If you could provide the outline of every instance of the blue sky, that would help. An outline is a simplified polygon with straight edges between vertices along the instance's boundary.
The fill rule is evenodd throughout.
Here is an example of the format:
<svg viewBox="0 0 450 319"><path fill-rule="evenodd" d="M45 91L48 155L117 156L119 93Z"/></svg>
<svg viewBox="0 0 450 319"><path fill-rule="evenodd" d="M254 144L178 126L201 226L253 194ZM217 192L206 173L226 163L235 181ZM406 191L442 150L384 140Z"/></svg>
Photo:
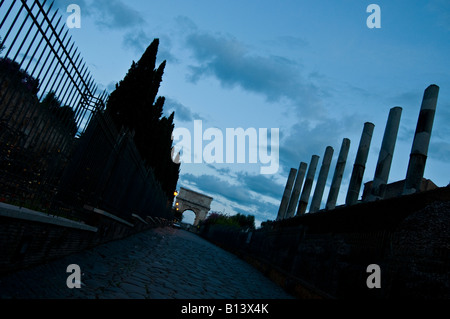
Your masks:
<svg viewBox="0 0 450 319"><path fill-rule="evenodd" d="M423 92L431 83L441 86L425 175L439 186L446 186L450 181L450 125L450 3L444 0L428 1L365 1L343 0L338 1L210 0L127 1L115 0L55 1L64 17L70 16L66 11L68 4L75 3L81 7L81 28L70 31L98 84L110 91L125 75L133 60L137 61L154 38L160 38L158 61L168 60L159 94L166 97L165 112L175 111L175 127L193 129L193 120L202 120L203 128L217 128L225 132L225 128L280 128L280 170L274 175L260 175L258 164L182 164L178 186L190 188L213 197L212 210L229 214L242 213L255 215L257 223L275 219L289 169L298 167L300 160L309 163L312 155L320 155L320 162L328 144L335 149L323 201L326 197L342 139L346 137L352 140L338 203L344 202L350 176L364 122L368 121L376 124L363 182L372 181L389 109L401 105L403 112L389 182L404 179ZM368 29L366 7L371 3L378 4L381 10L381 29Z"/></svg>

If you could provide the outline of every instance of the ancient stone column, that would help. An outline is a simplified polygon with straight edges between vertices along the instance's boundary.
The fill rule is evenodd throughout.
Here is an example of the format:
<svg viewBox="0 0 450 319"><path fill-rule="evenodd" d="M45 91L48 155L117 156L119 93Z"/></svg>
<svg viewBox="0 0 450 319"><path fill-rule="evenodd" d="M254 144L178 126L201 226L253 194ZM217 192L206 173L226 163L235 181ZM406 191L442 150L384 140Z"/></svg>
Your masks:
<svg viewBox="0 0 450 319"><path fill-rule="evenodd" d="M294 216L297 205L300 195L300 191L302 187L304 178L306 173L307 165L306 163L302 162L301 161L298 171L297 175L292 192L287 210L285 218L290 218Z"/></svg>
<svg viewBox="0 0 450 319"><path fill-rule="evenodd" d="M365 169L365 165L367 160L369 151L374 128L374 124L369 122L365 122L364 126L353 169L348 190L346 200L346 205L352 205L357 202L360 190Z"/></svg>
<svg viewBox="0 0 450 319"><path fill-rule="evenodd" d="M280 220L284 219L292 189L297 171L295 168L291 168L290 171L285 188L279 209L276 220Z"/></svg>
<svg viewBox="0 0 450 319"><path fill-rule="evenodd" d="M439 86L432 84L425 90L417 124L409 161L404 187L403 194L409 194L419 192L425 168L429 144L433 125L439 90Z"/></svg>
<svg viewBox="0 0 450 319"><path fill-rule="evenodd" d="M305 213L308 203L311 191L318 162L319 158L319 156L315 155L313 155L309 166L304 186L301 195L297 211L297 215L302 215Z"/></svg>
<svg viewBox="0 0 450 319"><path fill-rule="evenodd" d="M336 166L331 185L326 205L326 209L331 210L335 208L343 175L344 171L350 146L350 141L348 138L344 138L341 147Z"/></svg>
<svg viewBox="0 0 450 319"><path fill-rule="evenodd" d="M320 169L313 197L311 201L310 210L308 210L312 213L318 211L320 208L324 190L326 183L333 154L335 150L330 146L328 146L325 151L322 163L321 169Z"/></svg>
<svg viewBox="0 0 450 319"><path fill-rule="evenodd" d="M368 200L370 201L384 198L385 193L390 171L393 156L402 112L402 108L397 106L398 107L391 108L389 114L386 126L378 159L370 195L369 194Z"/></svg>

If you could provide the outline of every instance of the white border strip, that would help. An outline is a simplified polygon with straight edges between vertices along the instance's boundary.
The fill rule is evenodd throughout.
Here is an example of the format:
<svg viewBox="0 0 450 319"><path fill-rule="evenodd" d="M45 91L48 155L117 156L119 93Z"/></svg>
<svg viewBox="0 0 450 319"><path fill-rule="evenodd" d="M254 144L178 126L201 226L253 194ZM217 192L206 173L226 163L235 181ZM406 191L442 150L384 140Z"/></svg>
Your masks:
<svg viewBox="0 0 450 319"><path fill-rule="evenodd" d="M94 232L97 232L98 229L95 227L87 225L83 223L57 216L49 215L29 209L8 204L4 203L0 203L0 216L42 223L51 224L59 226Z"/></svg>
<svg viewBox="0 0 450 319"><path fill-rule="evenodd" d="M134 227L134 225L114 215L100 209L96 208L94 208L93 211L94 212L112 219L124 224L131 227Z"/></svg>
<svg viewBox="0 0 450 319"><path fill-rule="evenodd" d="M155 220L150 216L147 215L146 218L150 219L153 224L156 224Z"/></svg>
<svg viewBox="0 0 450 319"><path fill-rule="evenodd" d="M146 221L136 214L133 213L131 216L135 218L148 225L148 223Z"/></svg>

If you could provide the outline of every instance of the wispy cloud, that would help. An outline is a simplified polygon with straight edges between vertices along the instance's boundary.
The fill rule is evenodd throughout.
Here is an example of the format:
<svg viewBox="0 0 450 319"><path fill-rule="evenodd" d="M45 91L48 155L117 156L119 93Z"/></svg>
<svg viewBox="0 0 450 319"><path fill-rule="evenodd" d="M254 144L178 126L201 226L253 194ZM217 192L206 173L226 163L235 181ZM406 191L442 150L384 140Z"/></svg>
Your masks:
<svg viewBox="0 0 450 319"><path fill-rule="evenodd" d="M187 44L192 50L196 59L200 64L196 66L191 66L190 80L194 82L205 76L215 76L221 83L225 87L231 88L235 86L239 86L249 91L264 94L269 101L277 101L283 96L292 96L295 85L295 82L287 85L286 79L296 79L295 70L296 66L294 62L281 57L264 57L250 54L244 45L234 38L221 36L217 37L204 33L202 34L191 34L187 39Z"/></svg>
<svg viewBox="0 0 450 319"><path fill-rule="evenodd" d="M120 0L79 0L75 2L72 0L55 0L55 7L60 9L64 14L68 5L73 3L78 4L81 10L82 28L84 24L85 18L89 18L99 29L108 32L115 31L123 33L122 43L125 48L133 51L139 54L143 53L154 37L149 35L147 28L147 23L146 18L143 13L137 10L133 7L128 2ZM179 62L171 52L170 47L170 38L163 35L157 36L164 39L161 43L158 54L159 61L166 60L173 63Z"/></svg>
<svg viewBox="0 0 450 319"><path fill-rule="evenodd" d="M262 194L276 199L281 196L283 190L283 186L276 183L270 178L263 176L253 176L246 173L238 174L239 178L231 178L236 182L230 183L227 179L228 175L224 174L224 178L205 174L198 176L188 173L181 176L179 183L184 186L189 185L194 185L200 189L208 190L208 194L213 197L215 201L225 206L231 207L236 213L249 214L254 215L259 222L275 218L278 207L277 205L261 198Z"/></svg>
<svg viewBox="0 0 450 319"><path fill-rule="evenodd" d="M82 20L86 17L92 18L95 24L100 27L108 29L128 29L136 27L141 27L145 25L145 20L143 15L138 11L129 6L126 1L116 0L55 0L54 7L59 8L65 14L67 7L71 4L75 4L80 7Z"/></svg>
<svg viewBox="0 0 450 319"><path fill-rule="evenodd" d="M56 0L52 1L47 1L46 6L48 8L53 1L53 9L58 8L56 9L62 10L63 13L66 12L67 7L71 4L77 4L80 8L82 12L82 15L86 15L86 16L90 15L91 11L89 9L91 4L84 0L79 0L75 1L71 0Z"/></svg>
<svg viewBox="0 0 450 319"><path fill-rule="evenodd" d="M450 145L448 142L448 137L450 134L450 128L448 124L450 121L450 103L438 97L431 139L430 141L429 156L447 163L450 158ZM423 92L419 90L415 90L413 91L400 93L388 99L396 105L401 105L403 108L401 123L398 136L398 140L404 142L412 143L414 136L419 114L423 96Z"/></svg>
<svg viewBox="0 0 450 319"><path fill-rule="evenodd" d="M429 149L429 156L434 159L436 159L445 163L448 163L450 158L450 143L446 141L440 140L436 141L433 141Z"/></svg>
<svg viewBox="0 0 450 319"><path fill-rule="evenodd" d="M252 191L258 194L267 196L273 198L277 200L281 198L284 186L279 184L275 181L275 177L272 175L266 176L268 175L260 175L262 174L256 175L250 174L246 172L237 172L237 178L248 191Z"/></svg>
<svg viewBox="0 0 450 319"><path fill-rule="evenodd" d="M191 122L195 120L201 120L203 119L198 113L190 111L192 110L176 100L170 98L166 98L165 104L165 108L166 112L171 113L173 110L175 113L175 118L180 121L185 122Z"/></svg>
<svg viewBox="0 0 450 319"><path fill-rule="evenodd" d="M327 146L333 146L336 155L339 151L343 138L349 137L348 132L358 132L362 129L363 121L357 115L352 116L347 116L340 119L333 119L325 118L312 125L307 120L301 121L292 127L290 134L283 139L280 149L280 164L288 171L291 167L296 168L302 161L309 164L312 155L317 155L322 158L324 152ZM356 144L360 141L352 141Z"/></svg>
<svg viewBox="0 0 450 319"><path fill-rule="evenodd" d="M299 37L289 36L280 36L275 39L276 40L271 41L271 43L279 45L282 45L290 49L297 49L306 47L309 43L304 39Z"/></svg>
<svg viewBox="0 0 450 319"><path fill-rule="evenodd" d="M197 25L189 18L185 16L177 16L175 19L176 24L180 31L182 31L182 33L186 34L197 31L198 29Z"/></svg>
<svg viewBox="0 0 450 319"><path fill-rule="evenodd" d="M130 48L134 50L138 53L143 53L150 43L151 43L152 39L146 35L146 33L142 30L134 30L127 32L124 36L123 40L123 44L126 48Z"/></svg>
<svg viewBox="0 0 450 319"><path fill-rule="evenodd" d="M134 9L124 2L119 0L96 0L91 3L91 8L95 11L96 17L96 24L100 26L105 27L112 29L125 29L129 28L140 27L145 24L145 20L141 12Z"/></svg>
<svg viewBox="0 0 450 319"><path fill-rule="evenodd" d="M278 102L285 98L295 106L298 113L310 113L314 110L315 114L320 114L321 105L318 96L320 92L312 82L303 80L301 66L297 62L285 57L276 55L264 56L253 53L245 44L230 36L214 35L203 32L193 32L187 36L186 42L198 64L190 66L189 80L195 83L203 78L214 77L219 80L223 87L228 88L240 87L245 90L262 95L270 102Z"/></svg>
<svg viewBox="0 0 450 319"><path fill-rule="evenodd" d="M186 180L199 186L203 189L207 189L212 195L216 194L224 197L231 201L238 202L244 205L247 204L251 204L253 199L249 196L247 192L242 192L242 185L235 185L231 183L224 179L211 175L206 175L206 174L198 176L189 173L187 174L183 174L182 179Z"/></svg>
<svg viewBox="0 0 450 319"><path fill-rule="evenodd" d="M300 161L309 162L313 154L322 155L328 145L334 146L336 155L343 139L350 132L359 132L364 122L358 115L351 115L340 114L340 118L332 118L327 114L324 101L332 96L327 87L315 85L315 81L323 81L324 76L318 73L304 75L303 67L297 62L282 56L264 55L253 52L246 44L231 36L200 31L192 22L183 20L183 24L189 23L191 32L186 36L186 43L191 52L196 63L190 66L188 79L194 83L209 77L217 79L223 87L231 89L237 87L264 96L269 103L286 105L279 112L285 112L289 118L297 120L293 126L284 128L280 144L281 177L292 167L298 168ZM236 205L231 204L238 212L244 207L248 207L247 213L254 212L259 219L274 219L278 206L272 203L280 200L284 186L277 181L277 176L252 175L246 172L238 172L228 176L234 183L227 182L213 175L196 176L188 174L182 176L202 189L216 192L228 200L240 204ZM278 41L299 47L308 45L299 38L284 37ZM274 200L269 202L263 198ZM366 92L356 92L361 94Z"/></svg>

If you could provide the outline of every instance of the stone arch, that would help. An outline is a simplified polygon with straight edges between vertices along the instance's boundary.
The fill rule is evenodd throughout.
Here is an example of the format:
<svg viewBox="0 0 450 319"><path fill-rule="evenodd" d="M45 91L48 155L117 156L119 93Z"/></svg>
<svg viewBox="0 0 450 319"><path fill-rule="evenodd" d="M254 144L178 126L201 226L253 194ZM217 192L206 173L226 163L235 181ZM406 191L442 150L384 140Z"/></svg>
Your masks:
<svg viewBox="0 0 450 319"><path fill-rule="evenodd" d="M193 226L198 226L199 222L205 219L210 209L210 205L213 199L213 198L197 192L181 187L179 192L176 198L176 206L178 210L182 213L187 210L191 210L196 214L195 220Z"/></svg>

